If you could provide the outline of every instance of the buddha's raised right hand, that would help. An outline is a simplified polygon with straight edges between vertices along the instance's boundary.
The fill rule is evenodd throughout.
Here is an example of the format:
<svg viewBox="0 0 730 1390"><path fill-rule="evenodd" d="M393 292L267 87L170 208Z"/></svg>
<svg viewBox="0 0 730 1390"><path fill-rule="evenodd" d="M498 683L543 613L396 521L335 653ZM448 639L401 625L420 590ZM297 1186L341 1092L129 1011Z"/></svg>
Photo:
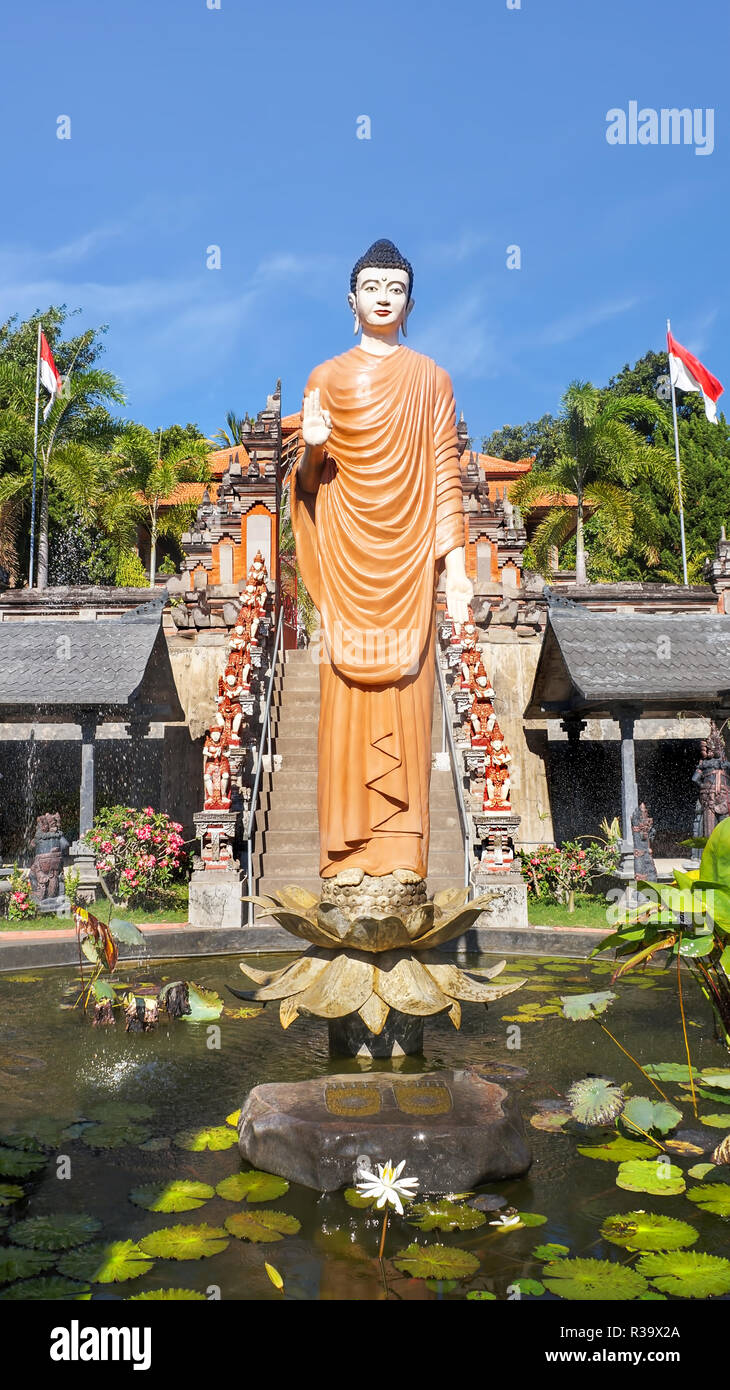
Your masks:
<svg viewBox="0 0 730 1390"><path fill-rule="evenodd" d="M302 436L304 443L312 448L320 447L325 444L332 430L332 422L329 412L321 407L319 387L304 395L302 414Z"/></svg>

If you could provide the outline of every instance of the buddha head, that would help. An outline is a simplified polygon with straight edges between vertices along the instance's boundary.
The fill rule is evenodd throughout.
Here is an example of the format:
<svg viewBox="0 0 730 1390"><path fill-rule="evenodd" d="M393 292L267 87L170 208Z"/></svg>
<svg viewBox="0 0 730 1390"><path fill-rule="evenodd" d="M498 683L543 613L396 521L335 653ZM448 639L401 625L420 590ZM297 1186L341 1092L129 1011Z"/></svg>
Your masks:
<svg viewBox="0 0 730 1390"><path fill-rule="evenodd" d="M414 305L412 296L413 272L410 264L391 241L382 239L373 243L355 265L351 273L348 303L354 314L355 333L366 327L369 334L386 337L397 336L399 328L406 337L406 320Z"/></svg>

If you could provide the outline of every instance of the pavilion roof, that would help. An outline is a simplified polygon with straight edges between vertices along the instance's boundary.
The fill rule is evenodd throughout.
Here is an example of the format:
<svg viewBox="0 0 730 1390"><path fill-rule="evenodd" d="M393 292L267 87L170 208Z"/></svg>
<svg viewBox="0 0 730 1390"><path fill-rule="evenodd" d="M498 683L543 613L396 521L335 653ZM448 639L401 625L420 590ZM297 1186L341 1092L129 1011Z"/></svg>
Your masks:
<svg viewBox="0 0 730 1390"><path fill-rule="evenodd" d="M120 616L98 618L94 620L69 617L4 622L0 626L0 711L42 709L49 711L72 708L118 708L130 705L140 690L154 646L160 634L163 603L152 601Z"/></svg>
<svg viewBox="0 0 730 1390"><path fill-rule="evenodd" d="M525 718L557 717L570 710L610 715L620 703L637 705L653 716L670 714L678 711L730 705L730 616L711 613L638 614L631 612L610 613L569 606L548 608L548 620Z"/></svg>

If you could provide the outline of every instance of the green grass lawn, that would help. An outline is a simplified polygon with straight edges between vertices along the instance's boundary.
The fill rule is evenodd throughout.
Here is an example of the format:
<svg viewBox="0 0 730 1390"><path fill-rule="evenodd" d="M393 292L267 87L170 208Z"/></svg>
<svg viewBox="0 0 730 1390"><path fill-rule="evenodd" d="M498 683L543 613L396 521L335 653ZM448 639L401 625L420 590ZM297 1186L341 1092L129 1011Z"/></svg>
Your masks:
<svg viewBox="0 0 730 1390"><path fill-rule="evenodd" d="M113 915L141 926L146 923L187 922L188 908L188 883L174 884L166 896L164 905L153 908L130 908L122 904L116 904ZM6 932L19 930L26 931L68 930L73 928L73 918L45 915L14 922L4 917L0 918L0 931ZM111 905L104 896L89 908L101 921L108 922Z"/></svg>
<svg viewBox="0 0 730 1390"><path fill-rule="evenodd" d="M549 927L580 927L599 928L609 931L613 929L605 917L610 905L601 897L587 894L575 894L575 911L571 914L565 906L534 899L528 896L528 920L530 924Z"/></svg>

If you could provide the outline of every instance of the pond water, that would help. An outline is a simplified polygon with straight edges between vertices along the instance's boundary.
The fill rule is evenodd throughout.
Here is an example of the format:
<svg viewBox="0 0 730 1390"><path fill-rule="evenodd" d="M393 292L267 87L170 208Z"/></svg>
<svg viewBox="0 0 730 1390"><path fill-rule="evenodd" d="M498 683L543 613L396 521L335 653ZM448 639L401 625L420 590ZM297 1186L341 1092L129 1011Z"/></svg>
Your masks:
<svg viewBox="0 0 730 1390"><path fill-rule="evenodd" d="M594 1020L573 1023L551 1013L520 1024L519 1049L512 1020L523 1004L546 1004L560 994L608 989L610 964L544 958L508 961L508 972L529 976L525 989L488 1007L466 1005L459 1033L444 1017L426 1023L426 1059L400 1059L402 1073L475 1065L525 1068L527 1075L509 1083L519 1096L535 1161L527 1177L481 1188L521 1212L546 1218L541 1224L498 1228L499 1210L489 1211L479 1229L424 1233L395 1215L391 1218L382 1270L377 1261L381 1216L349 1207L342 1193L323 1195L298 1187L248 1212L273 1208L296 1217L301 1229L274 1242L258 1244L231 1236L227 1248L207 1258L182 1261L158 1257L147 1272L131 1281L91 1286L91 1298L126 1298L144 1291L185 1288L228 1300L281 1299L264 1266L271 1263L284 1279L284 1297L303 1300L375 1300L390 1299L458 1299L476 1291L512 1298L517 1277L539 1280L545 1263L532 1252L547 1243L559 1243L573 1256L635 1264L632 1253L602 1238L599 1227L609 1215L642 1209L688 1222L700 1233L691 1249L718 1255L727 1254L728 1220L700 1209L686 1194L653 1196L616 1187L617 1164L579 1155L577 1146L598 1143L616 1130L549 1133L529 1125L544 1101L558 1106L567 1086L590 1073L630 1086L632 1094L661 1097ZM57 970L0 977L0 1135L31 1130L40 1119L76 1127L46 1152L40 1171L28 1176L0 1176L0 1183L19 1183L25 1195L0 1211L5 1226L0 1241L10 1244L13 1222L35 1215L87 1213L103 1223L94 1241L139 1241L154 1230L188 1224L218 1227L243 1205L215 1195L194 1210L170 1214L147 1211L129 1201L134 1188L191 1178L213 1186L242 1167L236 1147L192 1153L174 1142L181 1131L224 1125L255 1083L391 1068L394 1064L330 1061L325 1024L302 1017L283 1033L275 1005L246 1018L221 1017L220 1047L211 1049L206 1023L167 1022L150 1034L125 1034L122 1026L97 1030L78 1012L61 1007L74 998L75 972ZM601 1021L642 1064L686 1061L674 972L650 971L614 986L618 997ZM220 957L120 967L129 983L185 978L217 991L236 1009L225 984L242 987L236 958ZM413 1242L467 1250L479 1259L478 1271L452 1285L413 1278L395 1267L392 1257ZM701 1124L677 1080L658 1083L684 1114L675 1134L693 1131L695 1152L670 1155L691 1188L702 1182L730 1179L730 1168L715 1167L709 1178L694 1179L687 1171L708 1158L727 1130ZM686 975L684 996L693 1066L727 1068L730 1058L713 1036L709 1009ZM700 1100L699 1115L726 1113L730 1131L730 1096ZM102 1119L116 1147L94 1148L91 1121ZM34 1287L9 1282L0 1297L34 1297ZM150 1115L130 1119L124 1106L148 1105ZM43 1279L57 1275L60 1256L51 1255ZM284 957L256 958L256 964L276 969ZM133 1143L122 1142L126 1122L134 1126ZM483 957L468 964L492 964L495 958Z"/></svg>

